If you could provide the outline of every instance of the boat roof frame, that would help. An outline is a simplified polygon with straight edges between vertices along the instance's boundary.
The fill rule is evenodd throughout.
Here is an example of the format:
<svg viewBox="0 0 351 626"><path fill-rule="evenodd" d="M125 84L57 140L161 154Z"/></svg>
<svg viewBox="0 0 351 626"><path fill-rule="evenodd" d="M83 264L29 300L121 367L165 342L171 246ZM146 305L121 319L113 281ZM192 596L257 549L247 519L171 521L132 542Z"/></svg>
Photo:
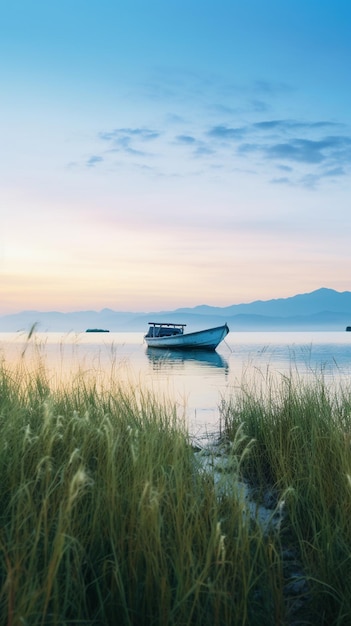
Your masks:
<svg viewBox="0 0 351 626"><path fill-rule="evenodd" d="M163 326L170 327L180 327L184 328L186 325L187 324L177 323L172 323L164 322L166 323L160 322L148 322L149 325L151 325L159 327Z"/></svg>

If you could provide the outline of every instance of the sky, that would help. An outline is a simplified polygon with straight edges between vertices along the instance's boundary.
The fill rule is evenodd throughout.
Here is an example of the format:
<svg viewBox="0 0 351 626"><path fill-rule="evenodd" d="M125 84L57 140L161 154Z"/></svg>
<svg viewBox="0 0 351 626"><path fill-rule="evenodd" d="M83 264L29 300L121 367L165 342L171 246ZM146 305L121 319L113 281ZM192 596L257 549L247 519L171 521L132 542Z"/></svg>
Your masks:
<svg viewBox="0 0 351 626"><path fill-rule="evenodd" d="M1 180L0 195L0 315L26 310L69 311L110 309L125 311L156 311L203 304L219 306L285 297L326 287L341 291L350 290L351 94L351 4L350 0L111 0L0 0Z"/></svg>

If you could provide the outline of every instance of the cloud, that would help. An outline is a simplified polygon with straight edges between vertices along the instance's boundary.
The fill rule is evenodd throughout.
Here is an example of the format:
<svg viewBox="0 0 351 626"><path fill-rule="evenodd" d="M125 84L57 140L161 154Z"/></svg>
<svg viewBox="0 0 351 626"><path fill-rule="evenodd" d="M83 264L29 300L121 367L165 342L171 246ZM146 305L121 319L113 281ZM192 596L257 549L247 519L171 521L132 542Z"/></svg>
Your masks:
<svg viewBox="0 0 351 626"><path fill-rule="evenodd" d="M196 149L193 154L197 157L214 155L215 151L213 149L204 143L198 143Z"/></svg>
<svg viewBox="0 0 351 626"><path fill-rule="evenodd" d="M337 127L342 125L332 122L325 121L313 122L302 122L294 120L274 120L265 120L241 127L232 127L225 124L220 124L213 126L207 131L207 135L213 138L229 141L236 141L241 139L246 136L256 136L254 137L264 136L269 132L271 135L274 131L276 135L289 134L298 131L310 132L318 130Z"/></svg>
<svg viewBox="0 0 351 626"><path fill-rule="evenodd" d="M202 141L191 135L179 135L175 138L177 143L188 147L192 149L190 154L195 158L207 157L211 155L215 152L208 144Z"/></svg>
<svg viewBox="0 0 351 626"><path fill-rule="evenodd" d="M208 136L213 138L227 141L234 140L236 141L241 140L248 130L244 128L235 128L229 127L225 125L218 125L211 128L208 132Z"/></svg>
<svg viewBox="0 0 351 626"><path fill-rule="evenodd" d="M243 155L244 155L255 152L259 152L262 148L261 144L257 143L244 143L239 145L238 148L238 154Z"/></svg>
<svg viewBox="0 0 351 626"><path fill-rule="evenodd" d="M216 124L207 129L206 134L209 146L215 152L218 159L225 146L233 149L233 159L254 159L256 173L261 169L267 173L268 162L273 163L282 171L289 174L268 179L272 184L299 185L314 190L323 180L346 176L351 166L351 136L347 134L333 134L336 130L340 131L346 128L344 124L337 122L325 120L310 121L294 119L269 119L269 118L241 126L237 126L225 123Z"/></svg>
<svg viewBox="0 0 351 626"><path fill-rule="evenodd" d="M263 151L268 158L277 159L284 159L308 163L321 163L325 161L332 161L341 159L345 161L351 161L351 138L347 137L326 137L318 141L307 139L293 139L289 142L262 147Z"/></svg>
<svg viewBox="0 0 351 626"><path fill-rule="evenodd" d="M196 139L192 136L188 135L178 135L176 138L176 140L180 143L186 144L188 145L192 145L196 143Z"/></svg>
<svg viewBox="0 0 351 626"><path fill-rule="evenodd" d="M327 120L309 121L289 119L267 119L243 126L234 126L224 123L214 125L207 130L206 135L213 149L218 154L225 143L232 147L238 157L255 158L255 169L260 165L266 168L268 161L275 162L277 167L286 172L293 172L292 164L300 165L300 171L296 171L293 179L286 177L271 178L271 182L275 184L299 184L313 189L323 178L331 178L346 175L347 167L351 165L351 137L346 134L327 134L328 131L344 128L343 124Z"/></svg>
<svg viewBox="0 0 351 626"><path fill-rule="evenodd" d="M297 179L296 183L306 188L311 189L315 189L324 178L329 178L331 179L346 175L346 171L341 167L334 167L336 168L325 170L319 170L315 172L316 173L311 172Z"/></svg>
<svg viewBox="0 0 351 626"><path fill-rule="evenodd" d="M292 172L293 170L293 168L289 166L283 165L279 165L276 167L281 170L287 172Z"/></svg>
<svg viewBox="0 0 351 626"><path fill-rule="evenodd" d="M343 124L323 119L314 121L287 118L263 117L261 113L255 122L240 124L237 112L217 109L215 122L204 127L199 125L198 120L194 121L172 114L161 117L159 129L152 126L133 126L117 127L99 132L100 150L85 162L86 166L93 167L112 158L113 152L132 157L123 159L123 163L131 167L149 164L150 156L159 176L195 176L191 160L196 160L200 167L221 170L223 175L235 171L248 171L247 163L252 174L263 173L272 184L300 185L310 188L316 187L322 180L345 176L351 164L351 136L345 133L336 134L335 130L345 130Z"/></svg>
<svg viewBox="0 0 351 626"><path fill-rule="evenodd" d="M111 144L114 151L120 151L128 153L132 155L145 156L151 156L144 150L140 149L140 144L144 145L145 143L154 141L160 137L160 132L146 128L118 128L111 131L103 131L99 133L99 138L102 140Z"/></svg>
<svg viewBox="0 0 351 626"><path fill-rule="evenodd" d="M269 181L273 184L285 184L290 185L292 184L291 180L287 177L281 177L279 178L274 178Z"/></svg>
<svg viewBox="0 0 351 626"><path fill-rule="evenodd" d="M318 183L320 182L321 176L316 174L310 173L300 179L300 184L306 188L315 189Z"/></svg>
<svg viewBox="0 0 351 626"><path fill-rule="evenodd" d="M95 167L95 165L101 162L103 162L104 159L100 156L96 155L92 155L86 162L86 165L89 167Z"/></svg>
<svg viewBox="0 0 351 626"><path fill-rule="evenodd" d="M119 129L115 129L111 131L104 131L99 133L99 137L104 140L109 141L114 141L118 142L122 139L128 139L137 138L142 140L147 141L155 139L159 137L160 133L154 130L149 129L145 128L121 128Z"/></svg>
<svg viewBox="0 0 351 626"><path fill-rule="evenodd" d="M289 160L308 163L321 163L325 158L322 151L321 142L317 142L305 140L293 140L292 142L263 147L263 151L268 158L273 159L278 159Z"/></svg>
<svg viewBox="0 0 351 626"><path fill-rule="evenodd" d="M340 124L332 122L327 121L311 122L302 122L294 120L267 120L252 124L251 129L254 130L270 131L275 130L283 132L287 132L299 130L309 131L322 129L327 128L332 128L341 126Z"/></svg>
<svg viewBox="0 0 351 626"><path fill-rule="evenodd" d="M326 177L335 177L342 176L346 175L344 168L340 167L335 167L335 168L325 171L323 175Z"/></svg>

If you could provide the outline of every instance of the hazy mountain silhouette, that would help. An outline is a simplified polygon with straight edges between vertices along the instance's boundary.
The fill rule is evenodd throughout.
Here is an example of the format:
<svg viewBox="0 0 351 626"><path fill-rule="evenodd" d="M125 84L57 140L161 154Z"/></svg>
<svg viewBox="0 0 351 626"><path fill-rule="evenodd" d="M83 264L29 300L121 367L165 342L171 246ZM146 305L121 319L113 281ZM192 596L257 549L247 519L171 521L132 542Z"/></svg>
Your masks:
<svg viewBox="0 0 351 626"><path fill-rule="evenodd" d="M336 313L347 313L351 314L351 292L338 292L333 289L322 288L310 293L296 295L292 297L262 301L261 300L246 304L233 305L221 308L211 307L204 305L195 307L191 309L177 309L181 313L199 313L203 315L217 314L224 315L225 317L239 314L271 316L278 317L289 317L299 315L311 315L318 314L324 311Z"/></svg>
<svg viewBox="0 0 351 626"><path fill-rule="evenodd" d="M107 308L100 311L79 311L67 313L52 311L47 312L27 311L0 317L0 331L4 332L21 330L28 331L36 322L38 331L83 332L88 328L105 328L111 331L145 331L149 321L162 321L187 323L189 331L227 322L232 331L239 330L344 330L347 325L351 325L351 292L338 292L332 289L322 288L310 293L296 295L292 297L220 307L201 305L190 308L182 308L171 311L156 311L147 313L119 312Z"/></svg>

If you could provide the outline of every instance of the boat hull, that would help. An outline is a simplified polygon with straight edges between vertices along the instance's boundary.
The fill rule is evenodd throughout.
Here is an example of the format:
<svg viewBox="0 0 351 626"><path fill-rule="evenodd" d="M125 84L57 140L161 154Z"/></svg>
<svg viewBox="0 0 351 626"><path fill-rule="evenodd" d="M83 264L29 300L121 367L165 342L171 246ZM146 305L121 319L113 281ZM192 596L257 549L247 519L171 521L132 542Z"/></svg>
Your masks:
<svg viewBox="0 0 351 626"><path fill-rule="evenodd" d="M189 350L215 350L221 341L225 338L229 331L227 324L226 325L200 331L178 335L173 335L162 337L153 337L145 336L144 338L148 346L149 347L176 350L174 349Z"/></svg>

